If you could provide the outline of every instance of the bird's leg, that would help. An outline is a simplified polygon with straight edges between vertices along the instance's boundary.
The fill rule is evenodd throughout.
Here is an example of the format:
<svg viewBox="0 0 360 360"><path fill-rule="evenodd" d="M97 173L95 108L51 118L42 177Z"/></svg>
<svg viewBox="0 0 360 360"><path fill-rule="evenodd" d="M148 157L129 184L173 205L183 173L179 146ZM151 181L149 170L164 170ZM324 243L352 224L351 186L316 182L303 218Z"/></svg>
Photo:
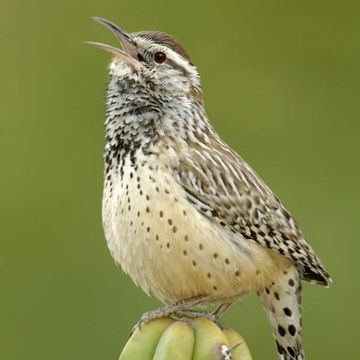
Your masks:
<svg viewBox="0 0 360 360"><path fill-rule="evenodd" d="M201 311L195 310L188 309L184 310L180 310L176 312L175 316L178 318L183 318L194 319L199 317L203 317L208 319L212 321L222 330L224 327L219 317L212 312L210 311Z"/></svg>
<svg viewBox="0 0 360 360"><path fill-rule="evenodd" d="M186 318L193 319L199 317L205 317L211 320L217 324L222 329L222 325L218 316L210 312L206 311L202 311L194 310L193 308L201 303L206 302L206 298L200 296L193 298L187 299L159 308L155 310L149 311L143 314L140 319L133 328L131 332L131 336L134 332L134 331L141 328L141 326L152 320L167 317L172 317L178 319Z"/></svg>
<svg viewBox="0 0 360 360"><path fill-rule="evenodd" d="M233 303L224 303L220 305L219 305L212 314L218 318L220 318L230 306Z"/></svg>
<svg viewBox="0 0 360 360"><path fill-rule="evenodd" d="M175 304L166 305L166 306L159 308L155 310L149 311L143 314L137 323L136 323L131 332L130 337L136 330L141 328L141 326L152 320L171 316L173 314L180 308L182 308L183 304L179 303L175 303Z"/></svg>

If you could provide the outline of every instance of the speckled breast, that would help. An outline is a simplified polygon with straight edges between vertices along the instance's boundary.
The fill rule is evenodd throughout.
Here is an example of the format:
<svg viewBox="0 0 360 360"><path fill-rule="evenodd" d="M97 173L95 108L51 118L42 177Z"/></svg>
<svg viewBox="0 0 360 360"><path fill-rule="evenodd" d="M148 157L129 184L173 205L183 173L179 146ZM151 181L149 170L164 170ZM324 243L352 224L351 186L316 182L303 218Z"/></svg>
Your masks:
<svg viewBox="0 0 360 360"><path fill-rule="evenodd" d="M131 164L130 159L124 162L122 179L118 174L112 174L111 185L105 186L103 202L103 218L105 233L112 256L141 288L148 294L152 294L162 301L175 301L196 296L207 296L213 302L224 302L232 300L241 294L255 290L271 280L274 274L273 259L267 250L246 240L240 240L241 246L234 244L233 234L221 228L199 213L186 198L183 190L168 171L156 163L156 157L137 158L137 164Z"/></svg>

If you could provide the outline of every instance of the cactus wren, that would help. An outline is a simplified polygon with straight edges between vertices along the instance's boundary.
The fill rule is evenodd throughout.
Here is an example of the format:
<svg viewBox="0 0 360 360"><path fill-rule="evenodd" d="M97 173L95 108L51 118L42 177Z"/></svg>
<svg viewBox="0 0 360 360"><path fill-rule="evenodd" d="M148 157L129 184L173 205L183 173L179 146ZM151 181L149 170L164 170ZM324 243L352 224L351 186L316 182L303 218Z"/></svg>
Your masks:
<svg viewBox="0 0 360 360"><path fill-rule="evenodd" d="M280 359L305 359L301 343L301 280L327 286L332 281L319 259L304 237L296 222L280 201L246 162L224 143L210 124L205 113L198 71L181 45L170 35L155 30L129 34L111 22L100 18L94 18L113 32L121 43L122 50L105 44L89 42L113 54L107 93L105 131L106 135L105 160L105 180L103 198L103 223L109 248L113 257L138 286L163 302L173 304L146 315L144 319L194 311L192 306L202 303L220 304L216 313L220 315L227 307L242 295L252 292L257 292L272 327Z"/></svg>

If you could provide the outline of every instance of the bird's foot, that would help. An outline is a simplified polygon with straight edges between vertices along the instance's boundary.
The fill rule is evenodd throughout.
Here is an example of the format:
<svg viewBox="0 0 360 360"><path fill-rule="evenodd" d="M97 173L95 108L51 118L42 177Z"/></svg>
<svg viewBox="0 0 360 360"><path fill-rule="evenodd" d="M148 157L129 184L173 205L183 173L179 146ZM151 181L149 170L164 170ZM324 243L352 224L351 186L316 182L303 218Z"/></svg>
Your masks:
<svg viewBox="0 0 360 360"><path fill-rule="evenodd" d="M202 302L198 299L189 299L191 300L181 301L174 304L168 305L152 311L147 312L142 315L140 319L135 325L132 330L130 336L138 329L143 325L152 320L161 318L170 317L176 319L194 319L199 317L203 317L207 318L212 321L221 329L223 329L223 326L218 316L217 315L207 311L201 311L193 310L192 308Z"/></svg>
<svg viewBox="0 0 360 360"><path fill-rule="evenodd" d="M188 309L184 310L182 310L178 311L174 314L176 318L183 319L193 319L201 317L206 318L212 321L222 330L224 327L219 317L215 314L210 311L199 311Z"/></svg>
<svg viewBox="0 0 360 360"><path fill-rule="evenodd" d="M173 304L162 307L155 310L149 311L143 314L137 323L136 323L131 332L130 337L136 330L141 328L141 326L149 322L149 321L170 316L176 312L179 305L178 303L174 304Z"/></svg>

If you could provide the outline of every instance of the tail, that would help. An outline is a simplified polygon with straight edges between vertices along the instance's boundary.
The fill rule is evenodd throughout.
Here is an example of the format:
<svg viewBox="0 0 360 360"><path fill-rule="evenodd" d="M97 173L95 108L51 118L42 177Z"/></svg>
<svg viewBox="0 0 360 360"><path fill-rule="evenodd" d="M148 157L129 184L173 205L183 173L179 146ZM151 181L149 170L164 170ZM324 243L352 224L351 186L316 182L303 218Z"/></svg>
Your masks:
<svg viewBox="0 0 360 360"><path fill-rule="evenodd" d="M304 360L305 358L301 342L302 331L301 324L301 310L300 306L301 300L301 281L298 269L294 265L282 273L278 279L267 287L258 293L264 309L272 327L273 335L276 341L278 351L280 360Z"/></svg>

